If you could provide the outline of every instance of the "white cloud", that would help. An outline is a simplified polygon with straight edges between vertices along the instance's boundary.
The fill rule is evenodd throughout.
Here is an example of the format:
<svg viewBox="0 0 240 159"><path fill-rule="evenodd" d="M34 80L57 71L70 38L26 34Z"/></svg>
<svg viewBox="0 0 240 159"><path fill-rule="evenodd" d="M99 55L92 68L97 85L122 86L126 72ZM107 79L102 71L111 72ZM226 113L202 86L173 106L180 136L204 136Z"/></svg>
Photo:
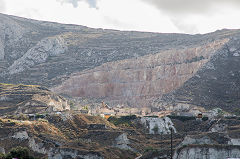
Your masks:
<svg viewBox="0 0 240 159"><path fill-rule="evenodd" d="M238 29L240 25L240 21L236 20L240 18L240 0L141 0L141 1L151 5L159 10L162 14L166 14L180 31L186 33L204 33L211 32L216 30L225 28L232 29Z"/></svg>
<svg viewBox="0 0 240 159"><path fill-rule="evenodd" d="M0 0L0 12L4 12L5 10L5 1L4 0Z"/></svg>
<svg viewBox="0 0 240 159"><path fill-rule="evenodd" d="M174 14L174 15L178 14L182 15L197 14L203 15L204 14L208 14L212 12L216 12L215 8L217 7L215 6L223 6L223 9L229 7L237 7L239 10L240 5L240 1L238 0L141 0L144 2L151 4L157 8L158 8L163 11L167 12L170 14Z"/></svg>
<svg viewBox="0 0 240 159"><path fill-rule="evenodd" d="M5 13L34 19L52 21L64 23L72 23L86 25L90 25L94 22L99 23L97 19L99 19L99 16L96 9L89 8L89 5L85 2L84 1L78 2L78 7L74 8L72 4L68 3L64 3L62 4L60 3L55 0L23 0L19 1L13 0L8 0L7 5L7 10Z"/></svg>
<svg viewBox="0 0 240 159"><path fill-rule="evenodd" d="M99 2L99 11L104 17L104 21L113 28L118 29L120 25L121 29L128 30L139 30L143 31L164 32L178 32L177 28L173 25L169 18L165 16L160 14L157 9L156 9L151 6L141 2L138 0L123 0L119 1L115 0L103 0Z"/></svg>
<svg viewBox="0 0 240 159"><path fill-rule="evenodd" d="M221 3L217 5L211 5L218 2L215 0L209 2L210 6L203 10L198 6L191 2L189 6L181 3L177 6L171 6L171 3L178 0L169 0L168 2L161 0L149 0L146 4L146 0L4 0L6 1L0 0L0 5L5 4L5 10L0 8L0 12L13 15L42 20L53 21L63 23L67 23L83 25L91 27L126 30L131 30L155 32L171 32L194 33L204 33L213 31L224 28L238 28L240 25L240 12L237 0L228 0L233 3L223 3L225 0L220 0ZM191 5L196 9L186 10ZM159 2L166 2L160 7ZM185 1L193 1L191 0L182 0ZM201 5L200 1L197 5ZM203 1L207 3L207 0Z"/></svg>

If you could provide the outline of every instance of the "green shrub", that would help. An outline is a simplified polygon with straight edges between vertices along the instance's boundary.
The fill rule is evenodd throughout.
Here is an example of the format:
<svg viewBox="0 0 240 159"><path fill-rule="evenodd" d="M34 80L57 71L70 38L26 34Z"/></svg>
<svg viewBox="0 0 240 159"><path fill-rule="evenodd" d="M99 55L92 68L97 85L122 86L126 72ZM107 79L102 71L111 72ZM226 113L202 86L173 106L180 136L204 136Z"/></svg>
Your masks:
<svg viewBox="0 0 240 159"><path fill-rule="evenodd" d="M202 120L204 121L206 121L210 118L206 117L203 117Z"/></svg>
<svg viewBox="0 0 240 159"><path fill-rule="evenodd" d="M0 159L5 159L6 158L4 154L0 153Z"/></svg>
<svg viewBox="0 0 240 159"><path fill-rule="evenodd" d="M133 120L137 119L136 115L131 115L127 116L122 116L119 118L112 116L108 118L108 121L112 123L117 126L117 125L121 125L130 126L132 125L132 120Z"/></svg>
<svg viewBox="0 0 240 159"><path fill-rule="evenodd" d="M69 101L71 102L69 104L71 109L73 109L75 105L73 101Z"/></svg>
<svg viewBox="0 0 240 159"><path fill-rule="evenodd" d="M144 153L151 152L157 152L157 149L154 148L150 146L148 148L147 146L144 150Z"/></svg>
<svg viewBox="0 0 240 159"><path fill-rule="evenodd" d="M240 108L236 108L234 111L234 114L238 116L240 116Z"/></svg>
<svg viewBox="0 0 240 159"><path fill-rule="evenodd" d="M14 158L23 159L34 159L34 157L30 155L30 153L28 149L29 148L21 147L18 147L11 149L9 153L5 156L4 155L4 159L10 159Z"/></svg>
<svg viewBox="0 0 240 159"><path fill-rule="evenodd" d="M37 119L40 118L45 118L45 115L41 114L36 114L35 118Z"/></svg>
<svg viewBox="0 0 240 159"><path fill-rule="evenodd" d="M158 118L158 116L153 115L151 116L143 116L145 117L154 118Z"/></svg>
<svg viewBox="0 0 240 159"><path fill-rule="evenodd" d="M10 126L14 126L16 124L13 120L9 119L8 119L6 124L5 122L5 125Z"/></svg>
<svg viewBox="0 0 240 159"><path fill-rule="evenodd" d="M155 134L157 134L159 129L157 123L152 130L153 130Z"/></svg>
<svg viewBox="0 0 240 159"><path fill-rule="evenodd" d="M174 119L182 121L182 122L192 120L196 120L196 117L192 116L188 117L190 116L176 116L171 115L167 116L171 119Z"/></svg>
<svg viewBox="0 0 240 159"><path fill-rule="evenodd" d="M121 116L120 119L123 120L133 120L137 118L136 115L129 115L127 116Z"/></svg>

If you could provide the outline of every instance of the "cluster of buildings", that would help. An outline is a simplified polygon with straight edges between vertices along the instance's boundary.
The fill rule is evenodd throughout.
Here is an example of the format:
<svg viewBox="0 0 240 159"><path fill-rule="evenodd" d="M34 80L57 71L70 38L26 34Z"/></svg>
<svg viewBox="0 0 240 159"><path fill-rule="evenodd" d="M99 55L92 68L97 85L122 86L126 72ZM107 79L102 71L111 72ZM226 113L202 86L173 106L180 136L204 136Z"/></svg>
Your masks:
<svg viewBox="0 0 240 159"><path fill-rule="evenodd" d="M111 116L125 116L129 115L144 116L154 116L161 117L172 114L171 113L171 111L160 111L162 112L157 111L153 111L151 108L147 107L139 108L135 108L127 107L122 105L118 105L114 107L110 107L106 104L103 102L99 105L92 105L88 107L81 107L83 108L79 111L84 114L95 115L93 116L99 115L105 118L109 118Z"/></svg>
<svg viewBox="0 0 240 159"><path fill-rule="evenodd" d="M183 105L168 109L153 109L149 107L138 108L134 108L128 107L122 105L118 105L114 107L110 107L106 104L103 101L101 104L97 104L89 106L85 106L79 111L83 114L87 114L96 116L97 115L101 116L105 118L109 118L111 116L121 116L134 115L142 117L145 116L164 117L168 115L180 116L193 117L201 118L204 117L213 118L220 115L223 115L223 111L219 108L214 109L209 111L207 111L203 108L195 106L190 106ZM225 113L225 115L231 115L226 113Z"/></svg>

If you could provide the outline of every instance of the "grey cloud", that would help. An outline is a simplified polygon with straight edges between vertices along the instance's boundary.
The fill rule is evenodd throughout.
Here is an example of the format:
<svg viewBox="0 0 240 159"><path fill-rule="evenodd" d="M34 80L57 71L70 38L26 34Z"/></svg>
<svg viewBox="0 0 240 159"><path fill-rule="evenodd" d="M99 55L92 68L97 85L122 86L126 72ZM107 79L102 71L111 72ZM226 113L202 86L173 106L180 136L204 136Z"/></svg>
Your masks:
<svg viewBox="0 0 240 159"><path fill-rule="evenodd" d="M0 0L0 12L4 12L5 10L5 4L4 0Z"/></svg>
<svg viewBox="0 0 240 159"><path fill-rule="evenodd" d="M83 1L87 2L89 5L89 7L93 8L97 8L97 0L57 0L58 2L65 3L70 3L74 6L72 7L76 7L74 8L78 7L78 2Z"/></svg>
<svg viewBox="0 0 240 159"><path fill-rule="evenodd" d="M240 0L141 0L147 3L149 3L153 5L159 9L164 12L164 11L167 12L171 14L194 14L202 14L211 12L214 6L216 6L220 4L223 5L229 5L235 7L240 7Z"/></svg>
<svg viewBox="0 0 240 159"><path fill-rule="evenodd" d="M181 32L188 33L192 34L199 33L197 25L191 24L191 20L187 23L189 16L199 15L204 16L206 17L210 15L219 13L220 10L215 10L222 7L223 11L225 8L240 9L240 0L140 0L146 3L150 4L159 9L159 11L165 14L170 18L172 22Z"/></svg>

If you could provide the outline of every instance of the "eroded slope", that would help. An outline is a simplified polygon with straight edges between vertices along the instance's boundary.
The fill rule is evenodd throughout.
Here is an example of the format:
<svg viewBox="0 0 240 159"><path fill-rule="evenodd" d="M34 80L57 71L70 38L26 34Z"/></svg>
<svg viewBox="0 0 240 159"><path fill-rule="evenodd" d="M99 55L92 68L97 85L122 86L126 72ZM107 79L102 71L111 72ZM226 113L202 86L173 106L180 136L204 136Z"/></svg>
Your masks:
<svg viewBox="0 0 240 159"><path fill-rule="evenodd" d="M70 106L68 105L67 100L62 97L57 95L45 88L40 86L34 85L21 85L23 84L17 85L0 83L0 115L13 114L28 113L26 114L39 113L46 113L46 112L50 113L54 111L59 111L70 110Z"/></svg>

